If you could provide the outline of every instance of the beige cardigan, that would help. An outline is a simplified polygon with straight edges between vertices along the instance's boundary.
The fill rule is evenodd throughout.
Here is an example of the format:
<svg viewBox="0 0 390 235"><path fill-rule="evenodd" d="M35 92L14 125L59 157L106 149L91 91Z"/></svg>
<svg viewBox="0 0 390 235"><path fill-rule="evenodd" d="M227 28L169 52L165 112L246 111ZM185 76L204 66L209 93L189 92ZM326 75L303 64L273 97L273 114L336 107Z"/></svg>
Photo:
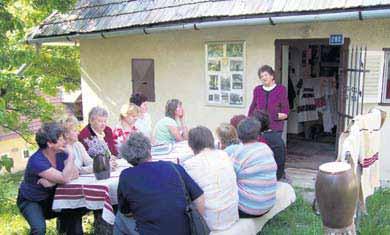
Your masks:
<svg viewBox="0 0 390 235"><path fill-rule="evenodd" d="M84 146L78 141L71 145L72 149L72 154L73 154L76 167L79 169L81 175L82 174L86 174L93 173L93 160L88 154Z"/></svg>

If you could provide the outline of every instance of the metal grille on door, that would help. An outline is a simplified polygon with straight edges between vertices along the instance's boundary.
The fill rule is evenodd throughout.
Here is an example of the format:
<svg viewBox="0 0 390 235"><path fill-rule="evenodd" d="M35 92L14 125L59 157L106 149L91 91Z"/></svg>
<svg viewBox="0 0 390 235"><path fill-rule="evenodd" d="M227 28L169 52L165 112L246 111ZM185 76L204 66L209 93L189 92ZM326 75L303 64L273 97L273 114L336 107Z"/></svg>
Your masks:
<svg viewBox="0 0 390 235"><path fill-rule="evenodd" d="M344 124L344 129L348 127L349 124L355 116L363 113L364 91L364 86L366 74L370 71L366 69L367 47L358 46L354 46L349 50L348 61L348 67L346 71L347 80L344 86L344 90L343 94L345 95L344 99L345 104L344 109L339 111L339 116Z"/></svg>

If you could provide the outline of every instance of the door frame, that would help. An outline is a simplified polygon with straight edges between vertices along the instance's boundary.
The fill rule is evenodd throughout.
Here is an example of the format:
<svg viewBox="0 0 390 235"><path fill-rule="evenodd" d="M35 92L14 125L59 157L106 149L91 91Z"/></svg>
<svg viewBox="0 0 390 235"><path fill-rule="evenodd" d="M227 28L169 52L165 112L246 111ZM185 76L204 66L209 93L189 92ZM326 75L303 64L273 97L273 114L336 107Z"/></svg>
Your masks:
<svg viewBox="0 0 390 235"><path fill-rule="evenodd" d="M329 38L310 38L308 39L276 39L274 43L275 45L275 79L277 83L281 83L282 79L282 60L282 47L285 45L292 46L313 45L329 45ZM346 96L347 78L348 58L349 52L350 38L345 38L343 44L340 49L340 60L338 88L338 109L339 113L344 113L346 106ZM337 127L336 140L336 154L338 151L338 143L340 134L343 132L345 127L344 117L339 116Z"/></svg>

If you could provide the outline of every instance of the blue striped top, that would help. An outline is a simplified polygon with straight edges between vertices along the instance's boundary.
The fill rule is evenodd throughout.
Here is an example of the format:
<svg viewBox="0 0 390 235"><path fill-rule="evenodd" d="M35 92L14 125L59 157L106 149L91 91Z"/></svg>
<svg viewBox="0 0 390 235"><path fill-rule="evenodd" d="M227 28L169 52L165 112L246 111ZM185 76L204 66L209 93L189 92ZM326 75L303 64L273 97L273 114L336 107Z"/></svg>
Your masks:
<svg viewBox="0 0 390 235"><path fill-rule="evenodd" d="M272 150L264 143L257 142L253 143L250 143L238 146L231 156L233 161L234 168L237 176L237 181L239 192L239 209L247 214L256 215L260 215L265 213L272 208L275 203L276 197L276 174L277 166L274 159Z"/></svg>

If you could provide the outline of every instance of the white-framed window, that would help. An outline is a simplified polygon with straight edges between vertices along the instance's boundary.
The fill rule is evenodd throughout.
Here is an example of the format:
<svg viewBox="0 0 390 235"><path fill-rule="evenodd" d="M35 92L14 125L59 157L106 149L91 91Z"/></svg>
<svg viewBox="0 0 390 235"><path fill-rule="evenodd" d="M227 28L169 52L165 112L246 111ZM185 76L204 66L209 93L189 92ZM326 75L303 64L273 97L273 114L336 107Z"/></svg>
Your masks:
<svg viewBox="0 0 390 235"><path fill-rule="evenodd" d="M27 148L25 148L21 150L21 155L23 159L31 157L30 156L30 150Z"/></svg>
<svg viewBox="0 0 390 235"><path fill-rule="evenodd" d="M245 70L245 41L228 41L226 42L209 42L205 44L206 64L206 103L209 105L236 107L244 107L244 92Z"/></svg>
<svg viewBox="0 0 390 235"><path fill-rule="evenodd" d="M381 103L386 104L390 104L390 48L386 48L385 50L384 48L384 64L383 71L382 88L381 99Z"/></svg>

